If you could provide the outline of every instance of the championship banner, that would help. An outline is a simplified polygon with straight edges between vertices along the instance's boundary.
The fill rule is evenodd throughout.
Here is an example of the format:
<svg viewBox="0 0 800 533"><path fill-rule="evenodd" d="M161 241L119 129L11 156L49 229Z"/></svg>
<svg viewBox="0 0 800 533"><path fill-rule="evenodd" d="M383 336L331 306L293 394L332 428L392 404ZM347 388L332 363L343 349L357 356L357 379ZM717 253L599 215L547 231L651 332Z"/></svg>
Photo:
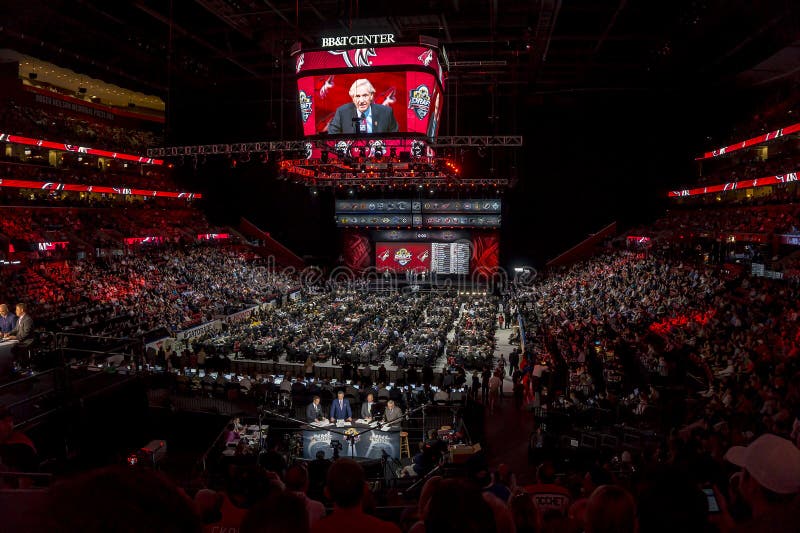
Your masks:
<svg viewBox="0 0 800 533"><path fill-rule="evenodd" d="M214 320L178 333L175 337L179 340L196 338L210 332L219 332L222 328L222 322L219 320Z"/></svg>
<svg viewBox="0 0 800 533"><path fill-rule="evenodd" d="M780 234L777 235L780 244L788 245L793 246L800 246L800 235L796 234Z"/></svg>
<svg viewBox="0 0 800 533"><path fill-rule="evenodd" d="M248 320L251 315L258 309L258 306L254 306L247 309L228 315L224 319L224 321L229 324L242 322Z"/></svg>

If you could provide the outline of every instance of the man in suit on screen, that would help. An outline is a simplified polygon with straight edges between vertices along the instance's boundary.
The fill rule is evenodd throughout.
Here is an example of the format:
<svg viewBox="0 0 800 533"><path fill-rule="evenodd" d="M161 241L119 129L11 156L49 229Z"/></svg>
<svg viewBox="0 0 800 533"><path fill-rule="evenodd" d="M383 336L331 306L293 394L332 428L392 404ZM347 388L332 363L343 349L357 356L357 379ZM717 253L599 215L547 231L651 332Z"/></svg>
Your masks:
<svg viewBox="0 0 800 533"><path fill-rule="evenodd" d="M334 117L328 127L328 134L364 134L397 132L399 127L391 108L384 105L374 104L375 89L368 79L358 79L351 86L349 94L354 102L342 105L337 109Z"/></svg>

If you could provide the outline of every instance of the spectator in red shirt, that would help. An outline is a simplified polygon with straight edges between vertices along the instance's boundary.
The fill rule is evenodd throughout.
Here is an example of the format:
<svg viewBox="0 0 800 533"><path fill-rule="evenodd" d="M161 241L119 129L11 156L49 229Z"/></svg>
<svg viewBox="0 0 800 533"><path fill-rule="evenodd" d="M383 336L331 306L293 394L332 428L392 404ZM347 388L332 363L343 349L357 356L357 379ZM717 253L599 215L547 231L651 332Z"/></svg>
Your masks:
<svg viewBox="0 0 800 533"><path fill-rule="evenodd" d="M328 472L325 493L334 503L334 510L332 514L316 522L311 529L311 533L339 533L345 531L349 533L401 533L397 525L376 518L365 513L362 506L362 501L368 489L362 467L354 461L349 459L338 459L330 468Z"/></svg>

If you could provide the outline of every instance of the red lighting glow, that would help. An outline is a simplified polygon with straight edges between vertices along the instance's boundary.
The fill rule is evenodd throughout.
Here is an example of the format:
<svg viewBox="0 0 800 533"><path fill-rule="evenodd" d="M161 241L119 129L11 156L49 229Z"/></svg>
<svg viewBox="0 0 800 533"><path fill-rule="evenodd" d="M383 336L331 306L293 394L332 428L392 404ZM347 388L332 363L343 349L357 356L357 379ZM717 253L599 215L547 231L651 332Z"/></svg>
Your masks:
<svg viewBox="0 0 800 533"><path fill-rule="evenodd" d="M668 191L668 197L673 198L685 197L713 193L760 187L774 185L785 184L798 181L798 176L797 171L788 174L770 176L754 179L738 181L691 189Z"/></svg>
<svg viewBox="0 0 800 533"><path fill-rule="evenodd" d="M144 164L163 165L164 161L160 159L156 159L143 156L114 152L81 146L25 137L3 133L0 133L0 142L4 142L57 150L97 156L105 157Z"/></svg>
<svg viewBox="0 0 800 533"><path fill-rule="evenodd" d="M98 186L26 180L6 179L0 178L0 187L35 189L55 191L63 191L78 192L111 194L127 196L132 195L164 198L185 199L198 199L202 198L202 194L198 193L137 189L120 187Z"/></svg>
<svg viewBox="0 0 800 533"><path fill-rule="evenodd" d="M704 153L702 156L695 158L695 160L703 160L718 157L736 151L769 141L777 138L795 133L800 131L800 123L796 123L789 126L727 146L723 147Z"/></svg>

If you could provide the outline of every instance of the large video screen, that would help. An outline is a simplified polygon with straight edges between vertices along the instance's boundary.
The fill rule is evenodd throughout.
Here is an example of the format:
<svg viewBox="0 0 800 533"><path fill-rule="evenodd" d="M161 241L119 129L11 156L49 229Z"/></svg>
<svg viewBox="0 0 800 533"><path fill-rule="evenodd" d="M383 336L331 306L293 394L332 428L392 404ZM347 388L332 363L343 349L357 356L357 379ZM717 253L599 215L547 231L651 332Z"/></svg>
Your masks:
<svg viewBox="0 0 800 533"><path fill-rule="evenodd" d="M333 134L350 135L373 135L397 133L415 133L433 137L437 132L443 104L443 72L435 49L419 46L398 46L394 47L307 51L296 54L296 64L299 110L305 136Z"/></svg>
<svg viewBox="0 0 800 533"><path fill-rule="evenodd" d="M376 269L380 272L388 271L393 272L413 271L418 272L431 272L441 274L468 274L471 253L469 243L465 242L402 243L398 242L378 242L376 246Z"/></svg>
<svg viewBox="0 0 800 533"><path fill-rule="evenodd" d="M382 227L407 228L499 228L501 224L502 201L498 199L475 199L461 200L443 199L419 200L397 199L353 199L349 200L337 200L335 206L335 217L338 227L367 227L378 228Z"/></svg>

